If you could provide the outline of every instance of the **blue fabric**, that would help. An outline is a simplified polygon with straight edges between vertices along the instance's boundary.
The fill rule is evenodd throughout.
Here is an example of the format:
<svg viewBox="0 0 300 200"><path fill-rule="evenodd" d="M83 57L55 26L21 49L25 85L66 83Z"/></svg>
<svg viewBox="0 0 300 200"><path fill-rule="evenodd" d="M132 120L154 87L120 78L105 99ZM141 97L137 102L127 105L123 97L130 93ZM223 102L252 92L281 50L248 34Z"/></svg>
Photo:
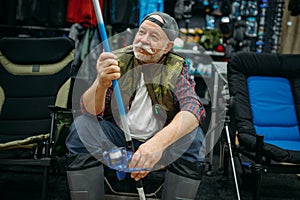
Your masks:
<svg viewBox="0 0 300 200"><path fill-rule="evenodd" d="M140 25L142 21L145 16L150 13L155 12L164 12L164 1L162 0L139 0L139 23Z"/></svg>
<svg viewBox="0 0 300 200"><path fill-rule="evenodd" d="M264 135L265 142L278 146L284 149L295 150L300 150L300 138L298 122L295 109L294 101L291 88L289 80L284 78L278 77L274 77L252 76L247 79L250 103L251 107L253 122L256 133Z"/></svg>
<svg viewBox="0 0 300 200"><path fill-rule="evenodd" d="M286 150L299 151L300 151L300 141L295 141L279 140L266 140L263 142L274 145Z"/></svg>

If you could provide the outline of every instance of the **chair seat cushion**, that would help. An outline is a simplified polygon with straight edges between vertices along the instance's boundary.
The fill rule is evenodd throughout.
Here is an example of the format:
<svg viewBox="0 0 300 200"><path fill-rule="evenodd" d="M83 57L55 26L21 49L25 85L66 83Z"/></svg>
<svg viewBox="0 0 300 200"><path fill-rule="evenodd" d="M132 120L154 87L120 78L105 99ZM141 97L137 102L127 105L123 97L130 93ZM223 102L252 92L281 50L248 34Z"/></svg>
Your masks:
<svg viewBox="0 0 300 200"><path fill-rule="evenodd" d="M300 141L300 136L298 122L294 100L289 80L285 78L280 77L252 76L247 79L247 83L248 81L249 97L253 121L253 125L256 131L256 134L260 134L264 135L264 140L275 140Z"/></svg>
<svg viewBox="0 0 300 200"><path fill-rule="evenodd" d="M252 134L264 135L264 142L263 151L264 155L276 161L283 162L300 163L300 136L296 108L291 87L290 82L287 78L263 76L250 76L247 78L249 98L254 130L256 131ZM251 148L254 153L255 151L256 136L248 134L242 134L240 138L243 144L251 142L247 146Z"/></svg>
<svg viewBox="0 0 300 200"><path fill-rule="evenodd" d="M266 140L263 142L274 145L275 146L277 146L285 150L298 151L300 152L300 141L296 141L280 140Z"/></svg>

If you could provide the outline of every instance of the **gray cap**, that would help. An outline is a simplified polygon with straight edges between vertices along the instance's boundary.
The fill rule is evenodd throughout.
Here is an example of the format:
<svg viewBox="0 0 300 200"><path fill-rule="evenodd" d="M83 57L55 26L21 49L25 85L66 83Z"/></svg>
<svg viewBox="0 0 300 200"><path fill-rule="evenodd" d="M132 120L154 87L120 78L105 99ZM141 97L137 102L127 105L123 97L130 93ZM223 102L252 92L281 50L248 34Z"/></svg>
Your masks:
<svg viewBox="0 0 300 200"><path fill-rule="evenodd" d="M167 14L162 12L153 12L144 17L143 21L142 19L142 23L146 20L148 20L155 23L161 27L164 31L170 40L170 41L174 41L178 35L179 28L178 27L177 23L174 18ZM153 15L158 15L163 19L164 23L162 23L158 20L150 16L152 16Z"/></svg>

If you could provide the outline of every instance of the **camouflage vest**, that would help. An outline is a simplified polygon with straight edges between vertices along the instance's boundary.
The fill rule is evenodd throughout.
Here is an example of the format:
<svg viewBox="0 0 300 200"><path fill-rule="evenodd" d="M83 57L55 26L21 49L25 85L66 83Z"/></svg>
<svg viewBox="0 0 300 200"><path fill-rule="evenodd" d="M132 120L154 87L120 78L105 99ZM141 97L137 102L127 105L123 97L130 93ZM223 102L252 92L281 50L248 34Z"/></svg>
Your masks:
<svg viewBox="0 0 300 200"><path fill-rule="evenodd" d="M173 53L168 53L159 64L155 64L139 65L137 60L134 57L133 51L131 46L127 47L127 48L114 52L118 57L119 64L121 71L121 76L118 81L123 99L124 105L127 110L130 109L131 102L132 102L135 96L135 93L138 88L138 84L140 81L140 76L142 71L144 74L144 78L148 93L151 99L155 115L161 122L165 124L169 123L180 109L178 105L175 104L173 90L174 92L175 87L182 70L184 59L181 57ZM112 108L114 113L116 112L116 104L113 96L112 99L105 113L105 118L112 121ZM115 118L119 115L115 115L114 114Z"/></svg>

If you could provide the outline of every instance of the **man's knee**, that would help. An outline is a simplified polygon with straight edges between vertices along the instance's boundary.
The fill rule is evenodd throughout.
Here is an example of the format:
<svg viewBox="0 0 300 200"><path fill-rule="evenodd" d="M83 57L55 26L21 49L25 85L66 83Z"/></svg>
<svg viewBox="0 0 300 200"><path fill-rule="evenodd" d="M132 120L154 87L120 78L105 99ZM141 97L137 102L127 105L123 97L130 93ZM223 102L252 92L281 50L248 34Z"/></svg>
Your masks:
<svg viewBox="0 0 300 200"><path fill-rule="evenodd" d="M69 153L73 154L82 153L88 153L78 134L74 125L74 123L73 123L70 128L70 132L67 138L66 139L65 143L67 148L69 152Z"/></svg>
<svg viewBox="0 0 300 200"><path fill-rule="evenodd" d="M71 125L70 128L70 132L65 142L68 150L71 154L84 153L88 153L88 152L83 143L79 134L85 130L87 131L87 124L89 124L88 121L93 120L91 116L87 115L81 115L77 117Z"/></svg>

